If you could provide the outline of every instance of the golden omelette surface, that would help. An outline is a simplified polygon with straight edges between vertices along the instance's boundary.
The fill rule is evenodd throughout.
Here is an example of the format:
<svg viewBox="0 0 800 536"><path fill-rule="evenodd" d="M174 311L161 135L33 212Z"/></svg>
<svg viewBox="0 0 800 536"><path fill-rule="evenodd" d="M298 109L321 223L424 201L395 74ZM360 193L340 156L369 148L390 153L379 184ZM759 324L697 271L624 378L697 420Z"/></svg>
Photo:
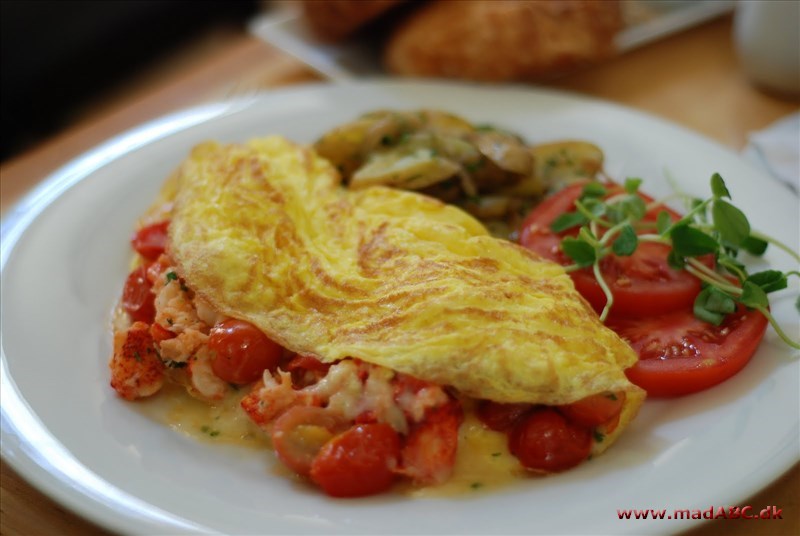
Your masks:
<svg viewBox="0 0 800 536"><path fill-rule="evenodd" d="M626 391L628 402L621 430L643 400L643 391L629 383L622 371L638 359L632 349L601 323L561 268L516 245L490 237L481 224L462 211L422 195L380 187L351 191L341 187L336 169L309 149L276 136L237 145L200 144L178 172L178 186L170 229L170 251L186 284L224 314L251 322L288 349L327 361L355 357L443 385L450 385L469 396L503 402L529 402L553 405L568 403L599 392Z"/></svg>

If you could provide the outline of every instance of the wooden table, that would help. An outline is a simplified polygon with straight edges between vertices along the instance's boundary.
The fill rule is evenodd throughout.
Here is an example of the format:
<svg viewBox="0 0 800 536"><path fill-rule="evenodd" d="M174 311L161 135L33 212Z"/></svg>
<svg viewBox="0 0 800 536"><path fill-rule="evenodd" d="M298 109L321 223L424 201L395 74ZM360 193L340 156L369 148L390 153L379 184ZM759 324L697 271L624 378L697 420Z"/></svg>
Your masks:
<svg viewBox="0 0 800 536"><path fill-rule="evenodd" d="M759 91L749 84L738 66L731 40L732 17L725 17L624 55L605 64L560 79L548 85L606 99L661 116L707 136L737 151L744 147L748 132L763 128L775 120L798 109L798 101L782 99ZM108 138L148 120L185 107L222 98L247 89L273 87L319 80L317 75L295 59L242 32L224 28L213 32L155 68L125 91L93 105L81 119L61 133L2 165L0 200L3 214L26 192L58 167ZM26 483L3 462L0 489L0 535L77 535L109 533L71 514ZM742 521L714 521L691 531L692 535L753 533L800 534L800 466L795 466L789 473L741 505L751 504L757 511L768 504L783 508L785 519L754 527Z"/></svg>

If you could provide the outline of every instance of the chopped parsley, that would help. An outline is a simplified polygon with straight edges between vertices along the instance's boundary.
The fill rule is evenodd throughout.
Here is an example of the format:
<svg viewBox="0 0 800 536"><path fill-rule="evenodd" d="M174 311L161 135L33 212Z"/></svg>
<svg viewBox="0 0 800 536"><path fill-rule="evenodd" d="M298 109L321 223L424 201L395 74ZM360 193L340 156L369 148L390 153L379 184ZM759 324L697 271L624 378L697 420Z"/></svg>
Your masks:
<svg viewBox="0 0 800 536"><path fill-rule="evenodd" d="M605 435L595 429L593 432L593 434L595 442L600 443L604 440L605 436Z"/></svg>
<svg viewBox="0 0 800 536"><path fill-rule="evenodd" d="M174 271L171 271L166 274L166 279L167 283L178 280L178 276L177 275Z"/></svg>
<svg viewBox="0 0 800 536"><path fill-rule="evenodd" d="M213 429L210 427L206 425L205 425L201 427L201 432L205 433L211 437L215 437L219 436L220 432L219 430Z"/></svg>

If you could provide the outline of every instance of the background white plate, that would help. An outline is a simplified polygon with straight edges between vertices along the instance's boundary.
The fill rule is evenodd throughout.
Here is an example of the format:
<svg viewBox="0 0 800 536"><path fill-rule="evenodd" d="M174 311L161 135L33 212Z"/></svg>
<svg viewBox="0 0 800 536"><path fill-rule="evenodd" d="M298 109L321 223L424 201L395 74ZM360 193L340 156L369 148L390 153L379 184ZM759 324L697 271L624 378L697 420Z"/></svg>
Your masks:
<svg viewBox="0 0 800 536"><path fill-rule="evenodd" d="M670 191L662 176L667 169L685 191L705 197L712 172L722 173L737 204L746 210L754 226L793 246L798 246L798 199L735 154L695 134L636 111L575 96L518 88L493 89L477 86L378 81L347 85L291 88L248 99L189 110L146 125L106 143L57 172L21 204L4 225L2 237L2 455L29 481L68 507L106 527L124 533L222 532L227 533L669 533L688 528L690 521L617 520L617 508L707 508L712 505L740 504L800 459L800 361L771 331L746 370L717 388L677 400L647 402L638 419L610 452L565 474L529 480L510 488L458 498L415 500L395 495L359 500L332 500L283 478L271 476L269 456L253 451L196 442L152 421L115 396L108 384L107 362L111 349L108 315L124 281L129 255L128 240L135 219L151 201L163 180L196 143L210 138L229 142L277 132L300 142L310 142L327 129L373 108L440 108L482 123L493 123L524 134L531 143L566 138L586 139L601 145L607 156L607 170L613 177L645 176L647 190L659 196ZM798 317L792 306L799 290L795 284L774 299L772 309L790 334L798 335ZM788 256L772 249L763 262L785 270L793 266Z"/></svg>

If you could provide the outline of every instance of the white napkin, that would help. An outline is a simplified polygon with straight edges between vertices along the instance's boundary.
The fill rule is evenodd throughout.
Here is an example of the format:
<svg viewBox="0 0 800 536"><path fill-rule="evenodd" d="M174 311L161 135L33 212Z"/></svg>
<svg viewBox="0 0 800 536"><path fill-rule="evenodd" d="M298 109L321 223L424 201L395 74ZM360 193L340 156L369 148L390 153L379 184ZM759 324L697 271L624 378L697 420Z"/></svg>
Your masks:
<svg viewBox="0 0 800 536"><path fill-rule="evenodd" d="M743 151L743 156L750 161L763 168L780 181L788 185L795 193L800 194L800 112L796 112L773 123L763 130L750 133L748 137L749 142Z"/></svg>

